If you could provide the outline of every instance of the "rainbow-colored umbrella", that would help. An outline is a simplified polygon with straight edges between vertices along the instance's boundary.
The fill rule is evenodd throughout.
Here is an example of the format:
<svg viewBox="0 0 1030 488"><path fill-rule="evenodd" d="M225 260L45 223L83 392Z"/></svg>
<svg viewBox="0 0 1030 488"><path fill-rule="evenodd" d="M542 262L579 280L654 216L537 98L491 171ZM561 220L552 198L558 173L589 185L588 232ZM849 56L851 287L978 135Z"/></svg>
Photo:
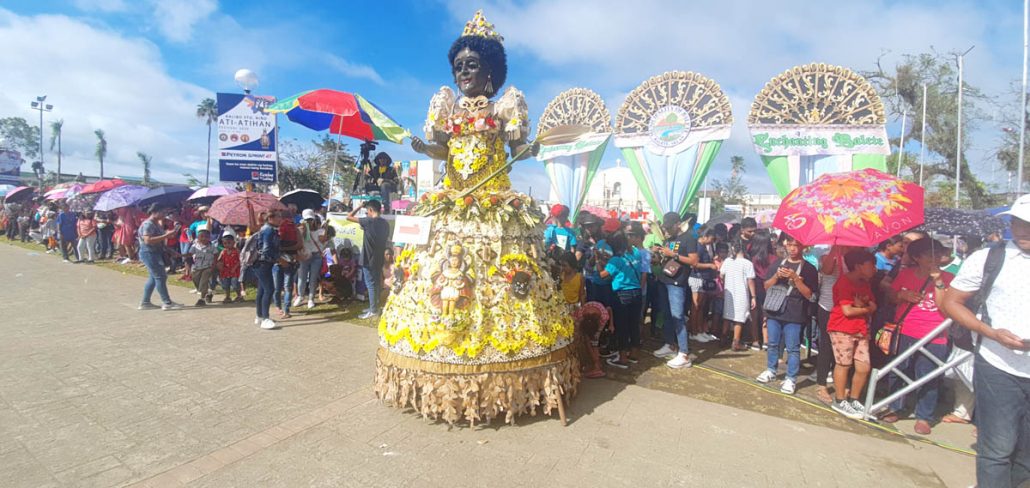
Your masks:
<svg viewBox="0 0 1030 488"><path fill-rule="evenodd" d="M852 172L826 174L807 184L796 188L783 201L772 224L807 245L826 244L857 246L873 246L890 237L923 224L924 220L924 189L918 185L873 169L866 169Z"/></svg>
<svg viewBox="0 0 1030 488"><path fill-rule="evenodd" d="M381 109L358 94L349 93L326 89L319 89L304 92L279 101L265 109L269 113L285 113L290 120L317 131L329 130L333 134L347 136L366 141L389 141L400 144L405 137L410 137L410 132L402 127Z"/></svg>

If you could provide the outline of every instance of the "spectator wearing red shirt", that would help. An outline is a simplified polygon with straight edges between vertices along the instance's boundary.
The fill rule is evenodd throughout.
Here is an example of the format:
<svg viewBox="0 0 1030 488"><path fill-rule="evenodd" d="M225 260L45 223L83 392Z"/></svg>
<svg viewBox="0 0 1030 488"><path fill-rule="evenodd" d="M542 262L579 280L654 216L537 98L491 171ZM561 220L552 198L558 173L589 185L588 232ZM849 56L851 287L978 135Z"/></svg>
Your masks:
<svg viewBox="0 0 1030 488"><path fill-rule="evenodd" d="M237 295L236 302L243 302L242 290L240 285L241 263L240 252L235 243L235 237L231 234L227 232L221 237L223 249L216 258L216 265L218 272L218 276L222 287L225 292L225 296L223 303L230 303L231 299L231 291L235 290Z"/></svg>
<svg viewBox="0 0 1030 488"><path fill-rule="evenodd" d="M854 250L845 255L844 260L849 272L843 275L835 284L833 290L833 305L827 327L836 363L834 370L835 400L830 406L836 411L849 418L860 419L865 417L864 407L858 399L862 392L870 374L869 337L869 321L876 311L877 307L869 281L876 275L876 260L873 254L864 250ZM850 394L845 398L845 387L853 365L855 370L851 383Z"/></svg>

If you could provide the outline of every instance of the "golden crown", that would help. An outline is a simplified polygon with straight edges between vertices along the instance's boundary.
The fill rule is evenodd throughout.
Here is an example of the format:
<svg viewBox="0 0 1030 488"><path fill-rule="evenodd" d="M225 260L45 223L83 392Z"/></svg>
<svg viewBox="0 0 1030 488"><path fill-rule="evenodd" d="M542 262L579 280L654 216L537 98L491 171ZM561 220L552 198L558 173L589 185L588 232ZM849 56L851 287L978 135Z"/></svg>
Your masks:
<svg viewBox="0 0 1030 488"><path fill-rule="evenodd" d="M481 9L477 11L471 20L467 22L461 36L478 36L483 37L501 42L504 40L502 36L494 30L494 25L486 20Z"/></svg>

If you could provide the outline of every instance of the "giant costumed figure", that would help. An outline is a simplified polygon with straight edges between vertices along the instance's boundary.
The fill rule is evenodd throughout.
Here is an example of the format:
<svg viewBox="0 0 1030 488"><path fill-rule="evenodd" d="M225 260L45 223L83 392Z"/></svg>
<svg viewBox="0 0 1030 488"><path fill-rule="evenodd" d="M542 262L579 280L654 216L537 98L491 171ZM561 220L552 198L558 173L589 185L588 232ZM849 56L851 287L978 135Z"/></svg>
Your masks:
<svg viewBox="0 0 1030 488"><path fill-rule="evenodd" d="M501 417L510 424L520 414L564 412L563 398L573 394L579 379L579 366L570 349L574 329L571 316L543 263L541 240L543 215L530 197L510 190L508 150L516 160L531 155L539 148L528 140L530 129L527 106L522 93L511 86L495 99L505 81L507 70L503 41L479 11L447 54L460 98L447 86L432 97L425 126L426 141L413 137L412 149L447 163L443 190L425 195L414 209L415 215L432 217L429 241L424 245L409 245L398 255L396 264L405 278L388 300L379 325L380 342L374 387L377 396L388 405L413 408L424 416L452 423L465 420L473 424Z"/></svg>

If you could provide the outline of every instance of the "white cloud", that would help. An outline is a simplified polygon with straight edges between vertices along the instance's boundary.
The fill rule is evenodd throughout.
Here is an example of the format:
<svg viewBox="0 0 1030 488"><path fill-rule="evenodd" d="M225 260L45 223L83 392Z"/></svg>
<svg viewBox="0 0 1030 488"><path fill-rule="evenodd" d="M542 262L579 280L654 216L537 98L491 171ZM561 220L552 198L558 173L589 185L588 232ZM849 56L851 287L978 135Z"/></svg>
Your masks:
<svg viewBox="0 0 1030 488"><path fill-rule="evenodd" d="M174 42L183 43L189 41L193 35L194 25L206 19L218 9L217 0L155 0L151 2L154 11L153 18L160 33L166 38Z"/></svg>
<svg viewBox="0 0 1030 488"><path fill-rule="evenodd" d="M375 69L367 65L351 62L332 54L326 54L324 57L325 64L335 70L348 77L360 79L366 79L380 85L384 84L383 79Z"/></svg>
<svg viewBox="0 0 1030 488"><path fill-rule="evenodd" d="M76 8L88 12L122 12L128 10L128 6L124 0L74 0L73 3Z"/></svg>
<svg viewBox="0 0 1030 488"><path fill-rule="evenodd" d="M607 102L615 104L644 79L671 69L700 72L718 82L732 99L736 123L710 174L712 178L726 177L730 155L745 155L750 177L760 191L773 191L759 159L750 147L745 121L751 100L768 80L792 66L816 61L842 65L859 71L872 69L878 56L886 50L885 68L899 62L901 53L916 54L934 49L940 52L966 49L971 43L979 46L966 60L966 82L999 94L1009 81L1019 76L1018 53L998 44L998 30L1002 28L1020 32L1018 23L1001 11L1006 6L982 2L952 1L916 4L874 0L853 8L803 0L784 0L773 3L727 0L716 2L692 2L649 0L623 1L537 0L521 3L498 0L470 4L462 0L451 0L447 6L456 22L465 22L478 7L505 37L507 49L519 57L540 60L554 78L596 90ZM970 134L974 144L970 155L989 164L988 138ZM531 109L538 115L548 100L532 100ZM609 150L604 163L611 166L618 154ZM608 106L613 117L619 106ZM893 136L900 130L892 125L889 129ZM546 78L538 83L551 84Z"/></svg>
<svg viewBox="0 0 1030 488"><path fill-rule="evenodd" d="M66 173L98 174L98 164L93 156L96 139L92 132L98 128L106 131L109 152L105 165L105 175L140 176L142 172L135 152L142 151L154 156L154 179L182 181L182 172L204 173L207 129L195 116L195 108L200 100L213 95L203 88L174 78L167 73L159 49L146 40L128 38L64 16L22 16L0 9L0 55L0 65L18 68L5 70L0 93L0 114L25 116L31 123L39 116L29 108L29 101L44 93L55 107L53 112L47 114L45 123L60 118L65 121L63 140L64 157L62 170ZM56 155L48 151L44 159L48 170L56 170ZM49 139L49 128L45 128L44 135Z"/></svg>

